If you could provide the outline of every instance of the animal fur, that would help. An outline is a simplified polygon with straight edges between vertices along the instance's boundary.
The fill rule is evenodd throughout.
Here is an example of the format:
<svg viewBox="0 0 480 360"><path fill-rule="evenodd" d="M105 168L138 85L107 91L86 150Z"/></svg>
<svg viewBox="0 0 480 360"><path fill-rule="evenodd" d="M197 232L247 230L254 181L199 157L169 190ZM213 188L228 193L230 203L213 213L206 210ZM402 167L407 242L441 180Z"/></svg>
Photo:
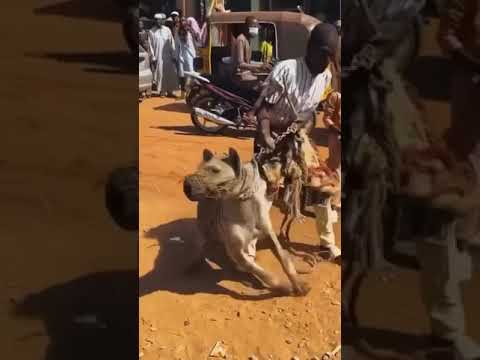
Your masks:
<svg viewBox="0 0 480 360"><path fill-rule="evenodd" d="M310 289L308 285L300 279L292 261L288 254L282 247L273 228L270 217L272 202L267 195L267 183L260 175L257 163L253 161L242 165L238 152L230 148L228 156L218 157L208 150L204 150L202 162L195 173L185 178L184 185L184 191L189 200L198 202L197 224L203 236L200 246L203 250L207 240L223 244L229 257L239 271L250 273L256 277L268 288L274 293L284 295L306 295ZM289 282L282 281L274 274L268 271L255 262L257 241L270 237L284 271L288 275Z"/></svg>

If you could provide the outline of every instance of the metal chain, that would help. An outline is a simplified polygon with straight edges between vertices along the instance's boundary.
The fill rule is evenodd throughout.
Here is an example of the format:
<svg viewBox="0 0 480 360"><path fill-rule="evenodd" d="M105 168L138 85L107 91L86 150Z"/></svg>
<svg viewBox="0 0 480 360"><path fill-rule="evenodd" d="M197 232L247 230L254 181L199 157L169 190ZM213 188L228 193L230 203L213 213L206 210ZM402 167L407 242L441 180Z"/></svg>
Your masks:
<svg viewBox="0 0 480 360"><path fill-rule="evenodd" d="M286 131L279 135L274 141L274 147L276 148L277 145L286 137L291 134L295 134L299 129L299 125L295 120L286 130ZM273 151L266 147L262 147L259 152L255 156L255 160L260 163L260 160L264 154L267 154ZM285 94L287 101L291 108L293 112L295 118L298 119L299 115L294 106L288 94Z"/></svg>
<svg viewBox="0 0 480 360"><path fill-rule="evenodd" d="M298 130L298 124L295 122L288 127L286 131L279 135L274 141L274 143L275 147L289 135L291 134L295 134ZM266 147L261 147L260 151L255 155L255 159L258 163L259 162L263 155L267 154L273 151Z"/></svg>

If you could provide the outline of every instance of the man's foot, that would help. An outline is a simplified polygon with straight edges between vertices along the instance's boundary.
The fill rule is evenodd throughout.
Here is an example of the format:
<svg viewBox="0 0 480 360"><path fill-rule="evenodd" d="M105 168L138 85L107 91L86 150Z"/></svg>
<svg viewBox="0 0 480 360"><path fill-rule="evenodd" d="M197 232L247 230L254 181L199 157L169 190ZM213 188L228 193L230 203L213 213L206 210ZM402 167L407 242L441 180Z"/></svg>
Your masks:
<svg viewBox="0 0 480 360"><path fill-rule="evenodd" d="M333 245L330 245L326 246L320 246L320 248L318 252L317 253L317 257L319 260L331 262L338 264L342 263L341 262L341 251L337 246Z"/></svg>
<svg viewBox="0 0 480 360"><path fill-rule="evenodd" d="M169 98L177 98L177 96L172 92L167 92L166 96Z"/></svg>

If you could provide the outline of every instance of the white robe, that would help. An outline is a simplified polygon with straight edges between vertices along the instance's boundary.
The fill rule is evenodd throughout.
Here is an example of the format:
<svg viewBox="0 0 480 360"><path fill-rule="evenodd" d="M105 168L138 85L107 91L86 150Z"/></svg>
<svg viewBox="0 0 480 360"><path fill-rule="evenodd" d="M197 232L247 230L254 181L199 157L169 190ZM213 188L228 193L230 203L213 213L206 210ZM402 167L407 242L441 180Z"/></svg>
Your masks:
<svg viewBox="0 0 480 360"><path fill-rule="evenodd" d="M163 26L154 32L153 41L153 50L155 58L157 61L156 67L154 70L153 79L155 84L157 84L157 90L161 92L172 92L178 89L179 86L177 73L175 44L173 36L169 28L165 26Z"/></svg>
<svg viewBox="0 0 480 360"><path fill-rule="evenodd" d="M196 51L193 39L191 33L187 33L186 42L183 42L178 35L175 38L175 43L178 62L178 74L181 78L185 77L185 71L190 72L194 72L194 60L196 56Z"/></svg>

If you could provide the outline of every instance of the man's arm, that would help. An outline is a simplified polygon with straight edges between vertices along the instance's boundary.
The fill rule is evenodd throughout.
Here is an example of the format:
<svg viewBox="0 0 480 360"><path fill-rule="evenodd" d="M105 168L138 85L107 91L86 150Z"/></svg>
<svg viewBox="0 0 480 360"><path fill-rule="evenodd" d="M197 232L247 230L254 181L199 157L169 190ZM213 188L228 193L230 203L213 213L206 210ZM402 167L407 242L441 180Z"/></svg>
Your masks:
<svg viewBox="0 0 480 360"><path fill-rule="evenodd" d="M258 124L258 132L260 133L261 137L265 143L270 149L275 150L275 145L274 140L272 136L271 129L271 125L274 120L273 105L263 102L258 111L257 115L257 119L259 119Z"/></svg>
<svg viewBox="0 0 480 360"><path fill-rule="evenodd" d="M252 123L257 123L257 130L266 145L272 149L275 147L274 141L271 134L271 124L274 119L273 109L274 105L270 104L266 100L267 95L263 92L262 92L251 111L245 114L245 120Z"/></svg>
<svg viewBox="0 0 480 360"><path fill-rule="evenodd" d="M341 103L341 94L337 92L332 92L328 97L325 103L325 106L323 120L326 127L338 131L336 132L341 132L341 124L339 123L340 119Z"/></svg>
<svg viewBox="0 0 480 360"><path fill-rule="evenodd" d="M265 100L280 92L283 92L283 88L278 84L278 79L273 79L274 77L279 78L278 74L281 73L277 67L270 75L266 80L262 90L257 100L254 104L253 108L245 115L246 119L254 123L255 118L259 116L261 110L263 109L263 115L265 115L265 112L271 112L273 105L271 102L268 102Z"/></svg>
<svg viewBox="0 0 480 360"><path fill-rule="evenodd" d="M264 141L266 145L272 149L275 147L271 132L271 124L275 122L275 118L274 107L276 103L281 97L285 90L283 84L285 79L286 71L284 65L280 62L273 70L265 82L263 90L254 105L253 109L245 116L250 120L257 122L257 129L261 137Z"/></svg>

